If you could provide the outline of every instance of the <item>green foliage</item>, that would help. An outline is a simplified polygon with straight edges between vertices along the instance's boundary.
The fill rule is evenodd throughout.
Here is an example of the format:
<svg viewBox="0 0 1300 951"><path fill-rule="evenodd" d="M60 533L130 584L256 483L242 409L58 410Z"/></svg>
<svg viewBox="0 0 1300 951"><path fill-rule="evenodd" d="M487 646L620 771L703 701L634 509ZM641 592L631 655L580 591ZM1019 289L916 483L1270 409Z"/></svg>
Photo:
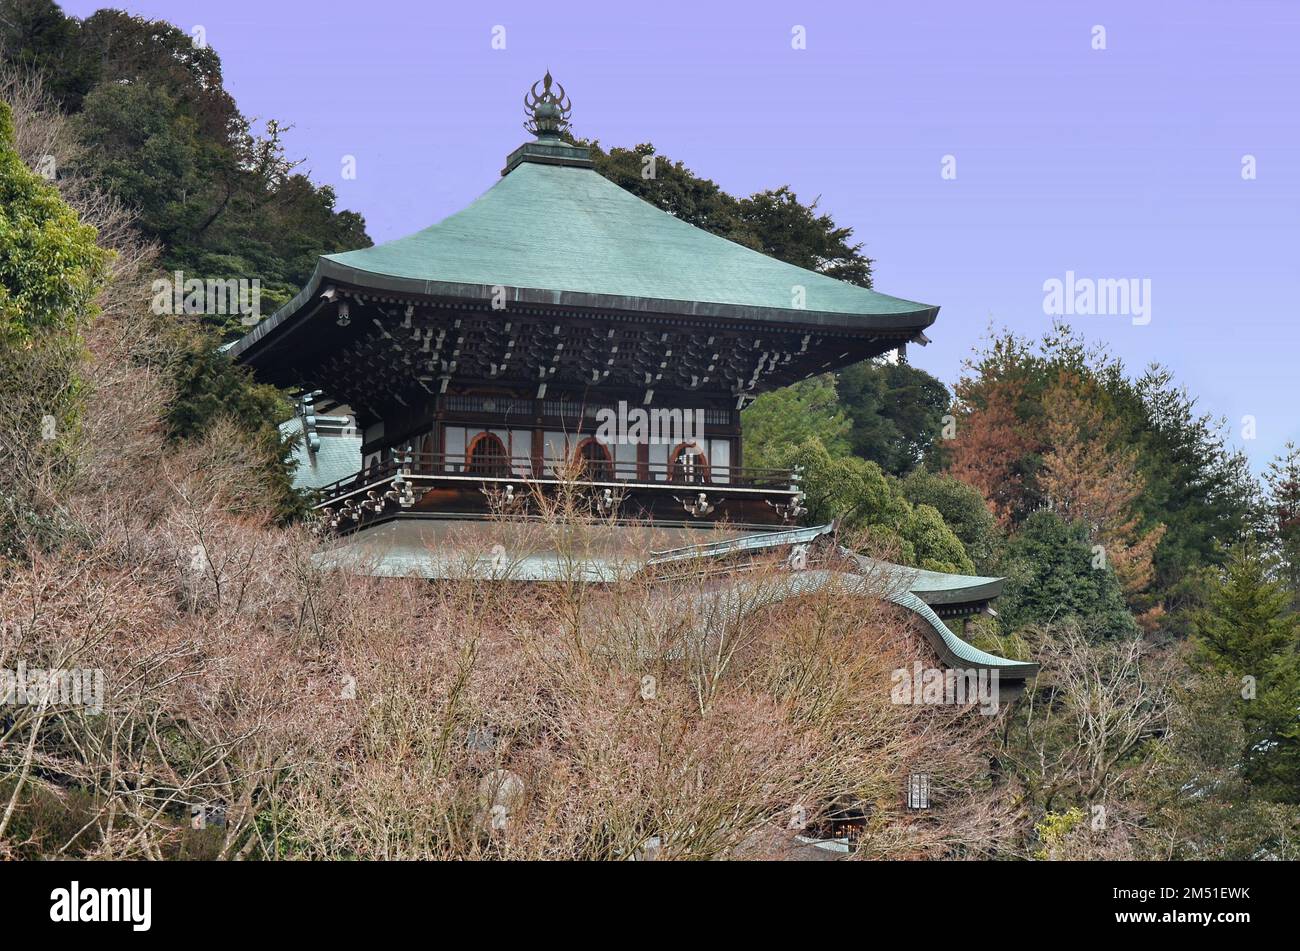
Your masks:
<svg viewBox="0 0 1300 951"><path fill-rule="evenodd" d="M912 505L903 497L895 481L886 476L891 492L909 509L898 531L914 552L914 563L920 567L937 571L969 574L974 573L975 567L959 539L945 522L940 512L932 506L925 504Z"/></svg>
<svg viewBox="0 0 1300 951"><path fill-rule="evenodd" d="M163 244L163 266L169 271L181 270L188 278L260 280L264 314L287 300L308 280L319 255L370 245L361 217L353 213L336 211L334 190L313 185L284 154L282 124L269 120L262 136L255 135L223 86L220 59L213 47L195 45L189 34L170 24L103 9L82 22L63 18L54 7L18 20L7 28L6 61L42 70L53 87L70 90L62 101L71 112L80 151L78 171L138 212L142 234ZM204 315L207 323L227 340L246 332L237 315Z"/></svg>
<svg viewBox="0 0 1300 951"><path fill-rule="evenodd" d="M361 216L336 210L333 189L313 185L284 154L282 125L270 119L263 135L255 135L223 86L220 56L176 26L105 9L81 21L64 17L55 5L41 0L23 0L0 27L0 45L7 63L38 70L68 112L79 149L72 166L83 178L138 211L137 226L145 237L161 243L163 268L189 279L259 281L262 316L289 300L308 279L320 255L370 245ZM278 487L276 506L282 515L300 511L304 502L292 491L287 452L274 425L289 413L288 399L229 362L215 347L248 331L236 313L161 319L159 329L180 353L167 422L173 440L198 439L221 417L231 417L265 447L268 479ZM14 302L13 313L74 313L91 294L91 281L26 273L21 281L29 296L44 292L49 299ZM40 233L53 250L23 248L23 263L30 272L57 251L73 277L77 233L54 223ZM0 329L8 325L10 311L0 297Z"/></svg>
<svg viewBox="0 0 1300 951"><path fill-rule="evenodd" d="M834 456L846 455L849 445L847 437L850 423L839 406L831 379L824 375L759 395L743 412L744 454L746 465L761 467L777 467L793 448L815 438Z"/></svg>
<svg viewBox="0 0 1300 951"><path fill-rule="evenodd" d="M977 490L951 477L917 469L901 480L900 484L905 497L915 505L933 506L960 541L979 571L991 570L1001 542L996 521Z"/></svg>
<svg viewBox="0 0 1300 951"><path fill-rule="evenodd" d="M97 63L85 55L77 42L80 25L76 20L65 17L55 0L7 0L0 16L0 49L7 60L26 71L43 70L48 76L48 89L65 108L75 108L86 91L93 84Z"/></svg>
<svg viewBox="0 0 1300 951"><path fill-rule="evenodd" d="M1289 442L1281 455L1270 464L1265 476L1267 492L1262 520L1268 542L1278 562L1280 574L1291 594L1293 607L1300 610L1300 448Z"/></svg>
<svg viewBox="0 0 1300 951"><path fill-rule="evenodd" d="M1243 537L1253 524L1256 489L1243 454L1227 446L1224 421L1199 412L1194 398L1174 382L1169 370L1153 364L1138 378L1131 378L1122 362L1101 349L1091 348L1067 326L1059 325L1037 342L1006 333L995 336L967 365L956 391L961 406L979 410L997 394L1014 394L1015 406L1010 421L1024 437L1021 457L1010 467L1020 481L1011 491L1015 498L1001 500L1012 517L1011 533L1047 503L1039 482L1043 462L1037 450L1046 427L1045 395L1063 376L1077 381L1102 414L1103 424L1116 431L1119 443L1136 451L1137 470L1145 485L1135 502L1138 536L1158 524L1166 527L1154 554L1155 575L1149 597L1166 611L1164 630L1176 635L1187 634L1190 614L1199 604L1198 572L1222 563L1224 547Z"/></svg>
<svg viewBox="0 0 1300 951"><path fill-rule="evenodd" d="M97 247L95 229L79 222L76 213L63 201L55 188L26 167L13 147L12 119L8 105L0 102L0 343L21 343L42 330L73 331L92 314L93 301L104 277L107 255Z"/></svg>
<svg viewBox="0 0 1300 951"><path fill-rule="evenodd" d="M852 228L837 226L829 214L817 214L819 199L803 205L787 185L760 192L740 201L740 217L743 227L756 241L759 250L780 260L859 286L870 287L872 262L861 253L862 243L851 244Z"/></svg>
<svg viewBox="0 0 1300 951"><path fill-rule="evenodd" d="M108 255L96 245L96 230L83 224L54 188L26 167L14 148L10 106L0 101L0 408L0 440L6 483L0 491L0 559L17 556L32 541L43 544L59 534L59 513L46 499L44 491L74 470L73 444L80 422L84 396L80 375L84 354L81 331L95 314L94 299L105 277Z"/></svg>
<svg viewBox="0 0 1300 951"><path fill-rule="evenodd" d="M1125 606L1122 589L1109 566L1098 566L1085 525L1065 522L1053 513L1042 511L1031 516L1007 545L1003 568L1009 581L997 608L1007 629L1014 631L1028 625L1042 625L1074 618L1093 639L1129 637L1137 635L1137 625Z"/></svg>
<svg viewBox="0 0 1300 951"><path fill-rule="evenodd" d="M1253 501L1258 492L1243 454L1226 446L1223 421L1198 412L1195 401L1183 387L1175 386L1170 371L1154 366L1132 383L1112 371L1105 380L1119 415L1129 426L1129 441L1139 449L1138 459L1148 487L1139 504L1148 521L1164 523L1168 528L1156 552L1157 590L1177 591L1178 582L1197 566L1222 564L1224 547L1242 538L1252 524ZM1167 599L1173 608L1188 600L1187 594Z"/></svg>
<svg viewBox="0 0 1300 951"><path fill-rule="evenodd" d="M195 200L206 181L214 172L215 153L200 140L196 123L165 90L145 84L110 84L95 87L83 100L83 110L73 122L77 138L88 146L79 171L139 212L141 229L167 244L174 241L195 225L194 217L204 211Z"/></svg>
<svg viewBox="0 0 1300 951"><path fill-rule="evenodd" d="M319 255L370 245L362 219L352 212L335 212L335 193L327 186L317 188L284 156L282 125L271 119L264 137L253 136L231 103L223 129L210 131L210 117L196 106L218 109L199 91L187 89L185 72L178 78L170 74L127 83L97 85L85 97L74 128L86 148L80 171L140 213L139 226L146 235L164 244L163 267L199 278L259 280L263 314L289 300L309 277ZM208 314L204 321L229 339L246 332L237 315Z"/></svg>
<svg viewBox="0 0 1300 951"><path fill-rule="evenodd" d="M895 364L868 361L851 366L837 373L836 389L842 407L852 422L849 439L853 454L877 463L890 474L902 476L914 469L928 452L941 429L943 416L948 413L952 400L947 387L931 375L902 362Z"/></svg>
<svg viewBox="0 0 1300 951"><path fill-rule="evenodd" d="M1085 818L1085 814L1080 808L1072 806L1062 812L1048 811L1034 826L1035 833L1042 845L1034 857L1040 860L1048 860L1057 856L1064 846L1066 838Z"/></svg>
<svg viewBox="0 0 1300 951"><path fill-rule="evenodd" d="M1290 595L1283 584L1269 577L1274 565L1251 544L1243 544L1233 551L1222 574L1209 590L1208 607L1196 614L1194 626L1197 661L1214 672L1243 679L1243 697L1234 705L1243 723L1247 741L1241 753L1245 775L1262 788L1276 801L1300 802L1300 618L1290 612ZM1253 690L1243 678L1253 678Z"/></svg>
<svg viewBox="0 0 1300 951"><path fill-rule="evenodd" d="M651 204L695 226L785 261L859 286L871 287L871 260L861 253L861 243L851 243L853 229L837 226L829 214L817 213L818 199L804 205L787 185L763 191L741 200L731 196L710 180L699 177L679 161L656 154L654 146L646 142L631 149L615 148L605 152L596 141L583 141L591 150L598 171L607 178Z"/></svg>
<svg viewBox="0 0 1300 951"><path fill-rule="evenodd" d="M960 541L947 526L937 510L926 504L914 506L905 498L897 481L886 475L876 464L850 456L833 457L817 439L810 439L781 458L782 465L801 467L809 519L814 523L824 523L838 518L849 533L864 532L877 542L896 547L901 562L937 571L971 573L975 570Z"/></svg>
<svg viewBox="0 0 1300 951"><path fill-rule="evenodd" d="M1170 728L1162 743L1149 746L1150 775L1135 792L1149 816L1147 836L1155 857L1171 860L1224 860L1295 859L1300 852L1300 814L1293 805L1268 801L1242 770L1242 754L1251 745L1243 718L1236 712L1242 708L1241 681L1232 674L1207 672L1178 686L1168 720Z"/></svg>
<svg viewBox="0 0 1300 951"><path fill-rule="evenodd" d="M815 437L834 455L854 455L873 462L892 475L904 475L914 469L927 451L951 402L945 386L930 375L905 364L875 364L870 361L852 366L836 376L826 374L763 394L745 409L745 458L752 465L767 465L786 448Z"/></svg>
<svg viewBox="0 0 1300 951"><path fill-rule="evenodd" d="M252 437L266 463L266 481L272 493L270 501L277 517L284 519L305 515L308 501L292 487L292 438L283 437L273 421L288 418L292 413L292 404L281 391L270 385L257 383L248 368L235 365L217 346L213 333L177 334L180 351L175 382L179 390L178 398L172 402L167 420L169 437L173 440L199 438L219 419L229 418Z"/></svg>

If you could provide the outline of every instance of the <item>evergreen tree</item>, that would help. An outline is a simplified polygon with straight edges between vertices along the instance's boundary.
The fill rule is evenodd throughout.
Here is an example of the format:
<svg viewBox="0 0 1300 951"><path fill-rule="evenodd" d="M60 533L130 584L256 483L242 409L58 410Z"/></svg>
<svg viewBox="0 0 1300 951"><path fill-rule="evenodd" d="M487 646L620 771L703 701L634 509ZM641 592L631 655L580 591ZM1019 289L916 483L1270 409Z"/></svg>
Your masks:
<svg viewBox="0 0 1300 951"><path fill-rule="evenodd" d="M829 376L823 375L759 395L743 412L744 458L746 466L777 467L793 448L815 439L834 457L848 455L850 422L838 404L834 387Z"/></svg>
<svg viewBox="0 0 1300 951"><path fill-rule="evenodd" d="M900 482L905 497L915 505L927 505L934 508L961 541L978 571L994 571L994 561L1002 541L995 521L977 490L949 476L929 472L918 468Z"/></svg>
<svg viewBox="0 0 1300 951"><path fill-rule="evenodd" d="M874 463L848 455L832 456L817 439L810 439L779 458L782 465L801 468L808 518L814 524L839 520L843 529L850 534L861 532L879 544L897 549L895 557L903 563L937 571L972 574L974 567L960 540L945 523L939 511L928 504L913 505L903 494L899 481L887 475Z"/></svg>
<svg viewBox="0 0 1300 951"><path fill-rule="evenodd" d="M105 274L106 255L97 247L94 229L81 223L73 210L61 198L56 188L25 166L14 147L10 107L0 101L0 343L21 344L42 331L73 331L92 314L93 299Z"/></svg>
<svg viewBox="0 0 1300 951"><path fill-rule="evenodd" d="M0 564L19 553L32 540L54 537L57 506L51 503L50 490L71 473L75 464L74 445L85 397L80 379L85 354L81 333L95 314L95 297L106 275L107 255L96 245L96 230L82 223L54 186L26 167L14 147L11 110L0 101L0 460L6 477L0 489Z"/></svg>
<svg viewBox="0 0 1300 951"><path fill-rule="evenodd" d="M854 455L877 463L889 474L902 476L913 470L928 452L941 430L943 417L949 410L952 398L944 384L929 374L904 363L866 361L846 368L837 374L836 389L840 403L852 424L848 440Z"/></svg>
<svg viewBox="0 0 1300 951"><path fill-rule="evenodd" d="M872 261L862 253L862 244L852 242L852 228L838 226L828 213L817 213L818 199L804 205L787 185L739 199L725 192L714 182L696 175L682 163L658 154L652 144L644 143L630 149L614 148L606 152L597 141L574 139L591 148L597 171L631 193L688 223L782 260L859 286L870 287Z"/></svg>
<svg viewBox="0 0 1300 951"><path fill-rule="evenodd" d="M1300 620L1289 610L1290 596L1283 584L1270 577L1274 566L1253 544L1245 543L1234 549L1219 579L1210 590L1208 607L1197 614L1194 627L1198 661L1213 672L1226 673L1242 680L1242 698L1237 710L1245 726L1247 745L1242 753L1245 775L1277 801L1300 802Z"/></svg>
<svg viewBox="0 0 1300 951"><path fill-rule="evenodd" d="M1270 546L1278 561L1282 579L1290 591L1293 608L1300 609L1300 448L1289 442L1281 455L1270 464L1265 476L1267 495L1263 522Z"/></svg>
<svg viewBox="0 0 1300 951"><path fill-rule="evenodd" d="M1135 636L1137 625L1125 605L1121 587L1103 552L1093 548L1086 525L1079 523L1068 523L1052 512L1041 511L1029 517L1008 544L1004 564L1009 581L997 607L1005 626L1010 632L1034 623L1039 625L1075 619L1092 640Z"/></svg>

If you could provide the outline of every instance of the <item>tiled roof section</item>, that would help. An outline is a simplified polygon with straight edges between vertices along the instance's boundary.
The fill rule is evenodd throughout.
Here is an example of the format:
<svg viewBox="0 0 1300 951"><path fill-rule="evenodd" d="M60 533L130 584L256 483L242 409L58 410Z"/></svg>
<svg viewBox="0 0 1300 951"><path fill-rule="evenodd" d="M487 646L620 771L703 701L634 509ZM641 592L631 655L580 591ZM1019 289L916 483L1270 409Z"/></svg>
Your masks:
<svg viewBox="0 0 1300 951"><path fill-rule="evenodd" d="M1003 675L1014 677L1026 677L1035 675L1038 671L1038 664L1000 657L976 648L955 634L922 598L912 592L898 592L888 597L891 601L916 613L926 624L928 638L943 662L950 667L997 669Z"/></svg>
<svg viewBox="0 0 1300 951"><path fill-rule="evenodd" d="M766 324L855 334L885 333L914 339L936 320L939 307L881 294L781 261L686 223L631 194L590 168L572 164L544 164L533 157L519 163L467 208L421 231L374 247L322 256L306 286L297 295L229 348L237 361L285 330L298 314L309 313L325 285L336 283L382 294L562 308Z"/></svg>
<svg viewBox="0 0 1300 951"><path fill-rule="evenodd" d="M320 434L319 449L314 452L310 451L305 439L298 438L292 455L296 464L293 479L294 487L300 489L314 489L326 486L353 475L360 471L362 460L361 452L362 438L358 435ZM296 415L280 426L282 433L303 435L302 417Z"/></svg>
<svg viewBox="0 0 1300 951"><path fill-rule="evenodd" d="M326 256L326 260L349 271L358 280L370 275L441 284L503 286L598 297L717 304L787 313L793 321L817 313L930 322L938 308L870 291L778 260L688 224L627 192L592 169L527 162L519 165L467 208L420 232L370 248Z"/></svg>
<svg viewBox="0 0 1300 951"><path fill-rule="evenodd" d="M628 578L647 566L698 558L716 558L783 545L807 544L833 532L833 524L750 534L716 529L670 530L611 526L600 529L600 543L581 546L587 555L576 563L547 543L543 533L518 546L504 566L492 564L493 543L505 540L506 526L483 522L424 521L407 523L400 520L361 532L316 557L320 566L371 575L437 578L464 577L503 577L518 581L547 582L573 576L576 567L583 580L599 583ZM853 556L860 571L813 569L784 573L776 579L754 583L739 575L733 584L697 596L695 615L709 624L741 611L812 593L834 583L865 597L884 598L915 613L924 623L924 635L943 663L951 667L997 669L1002 677L1015 680L1035 676L1039 665L992 655L969 644L948 627L930 605L982 602L1000 594L1004 579L939 573Z"/></svg>
<svg viewBox="0 0 1300 951"><path fill-rule="evenodd" d="M896 577L896 585L899 589L914 592L930 605L945 605L983 601L998 597L1002 592L1005 580L1001 578L952 574L882 562L843 549L844 554L852 559L867 574L883 571Z"/></svg>

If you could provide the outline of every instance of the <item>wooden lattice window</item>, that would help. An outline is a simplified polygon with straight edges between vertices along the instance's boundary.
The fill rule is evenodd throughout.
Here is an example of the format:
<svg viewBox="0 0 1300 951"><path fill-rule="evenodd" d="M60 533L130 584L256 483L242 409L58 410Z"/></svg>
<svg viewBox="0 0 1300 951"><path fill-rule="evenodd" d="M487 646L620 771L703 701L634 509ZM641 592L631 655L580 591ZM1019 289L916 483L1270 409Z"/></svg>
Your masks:
<svg viewBox="0 0 1300 951"><path fill-rule="evenodd" d="M614 465L608 448L593 436L581 441L575 451L575 461L581 468L582 474L585 478L595 481L611 481L614 476Z"/></svg>
<svg viewBox="0 0 1300 951"><path fill-rule="evenodd" d="M483 432L474 437L466 451L467 462L466 471L471 474L493 477L509 477L511 473L509 454L504 444L498 436L489 432Z"/></svg>
<svg viewBox="0 0 1300 951"><path fill-rule="evenodd" d="M710 481L708 456L703 446L694 442L684 442L675 447L669 461L669 477L671 481L702 484Z"/></svg>

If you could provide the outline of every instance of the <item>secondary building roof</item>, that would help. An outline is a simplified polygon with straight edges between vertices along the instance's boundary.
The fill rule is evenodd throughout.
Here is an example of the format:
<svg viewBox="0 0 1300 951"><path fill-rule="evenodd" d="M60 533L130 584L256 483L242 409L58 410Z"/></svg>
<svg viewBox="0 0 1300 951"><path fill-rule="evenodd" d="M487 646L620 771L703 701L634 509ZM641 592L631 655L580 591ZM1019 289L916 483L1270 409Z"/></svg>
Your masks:
<svg viewBox="0 0 1300 951"><path fill-rule="evenodd" d="M390 522L345 539L314 557L321 567L363 575L436 579L492 579L538 583L578 579L592 583L612 583L628 579L649 568L690 561L704 569L710 561L721 564L738 555L755 555L835 537L833 524L758 533L739 532L726 526L694 529L667 529L654 526L566 525L557 537L554 527L541 524L427 519ZM739 575L721 587L698 594L693 614L711 624L725 616L812 593L832 584L860 596L886 599L916 614L924 623L921 631L946 666L996 670L1012 681L1037 675L1038 664L991 655L965 641L939 617L931 605L980 604L1001 594L1003 578L942 574L861 557L844 548L838 551L861 570L808 569L750 581Z"/></svg>

